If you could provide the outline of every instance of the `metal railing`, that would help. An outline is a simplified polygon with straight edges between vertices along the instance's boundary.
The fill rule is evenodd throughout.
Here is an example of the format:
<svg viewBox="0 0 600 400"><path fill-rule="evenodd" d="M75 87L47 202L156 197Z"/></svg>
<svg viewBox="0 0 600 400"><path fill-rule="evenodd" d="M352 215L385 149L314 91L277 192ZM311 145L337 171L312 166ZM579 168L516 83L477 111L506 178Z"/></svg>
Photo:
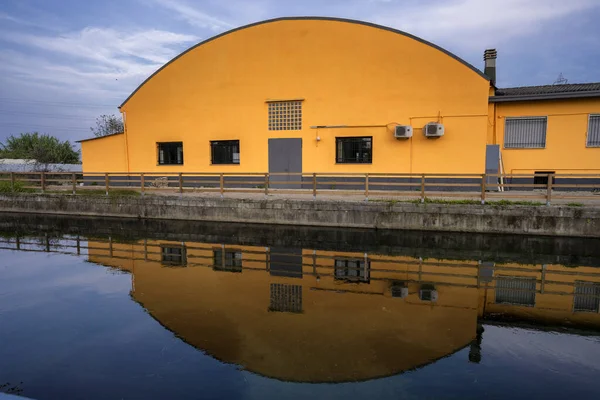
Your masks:
<svg viewBox="0 0 600 400"><path fill-rule="evenodd" d="M227 193L283 194L310 195L315 199L320 195L363 196L366 201L371 197L401 197L422 202L437 198L459 198L484 203L489 201L515 199L544 201L549 205L553 199L574 200L600 200L600 184L600 174L409 174L367 173L197 173L193 172L177 173L126 173L0 172L0 193L32 191L46 193L88 194L94 191L109 195L111 191L134 190L144 195L149 192L176 193L218 193L222 198Z"/></svg>

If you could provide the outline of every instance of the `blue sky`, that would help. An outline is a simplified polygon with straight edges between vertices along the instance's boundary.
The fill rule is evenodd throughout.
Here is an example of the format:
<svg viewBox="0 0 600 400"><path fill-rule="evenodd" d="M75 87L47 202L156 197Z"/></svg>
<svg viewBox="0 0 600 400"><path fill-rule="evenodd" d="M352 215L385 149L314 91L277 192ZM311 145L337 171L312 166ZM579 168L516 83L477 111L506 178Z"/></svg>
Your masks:
<svg viewBox="0 0 600 400"><path fill-rule="evenodd" d="M571 83L600 81L600 0L270 0L0 0L0 142L11 134L30 131L40 131L73 141L91 136L89 128L99 114L118 114L118 106L143 80L167 61L195 43L235 27L274 17L308 15L343 17L369 21L403 30L442 46L479 68L483 68L483 49L494 47L498 49L498 85L502 87L553 83L561 72Z"/></svg>

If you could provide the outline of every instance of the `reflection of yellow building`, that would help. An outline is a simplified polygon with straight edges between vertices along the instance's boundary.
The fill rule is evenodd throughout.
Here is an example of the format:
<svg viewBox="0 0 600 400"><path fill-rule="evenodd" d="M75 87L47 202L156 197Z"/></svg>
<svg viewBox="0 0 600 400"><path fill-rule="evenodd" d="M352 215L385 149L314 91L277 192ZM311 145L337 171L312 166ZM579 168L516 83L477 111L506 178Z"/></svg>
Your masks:
<svg viewBox="0 0 600 400"><path fill-rule="evenodd" d="M553 324L568 322L576 326L600 327L598 304L600 273L589 267L569 268L557 265L493 265L471 261L424 260L400 256L238 246L185 242L145 241L132 244L89 242L89 261L119 267L132 273L132 297L163 325L187 342L223 361L237 364L263 375L289 381L333 382L362 380L395 374L427 364L463 348L476 340L478 319L500 314L529 321ZM580 281L595 282L595 285L583 285ZM574 308L588 308L587 313Z"/></svg>

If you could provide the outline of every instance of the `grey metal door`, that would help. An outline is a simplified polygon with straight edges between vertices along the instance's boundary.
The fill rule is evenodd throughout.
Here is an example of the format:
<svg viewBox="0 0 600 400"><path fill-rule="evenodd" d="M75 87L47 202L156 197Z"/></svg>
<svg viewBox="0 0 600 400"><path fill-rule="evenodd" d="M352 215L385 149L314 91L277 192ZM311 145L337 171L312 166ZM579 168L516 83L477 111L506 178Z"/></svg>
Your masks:
<svg viewBox="0 0 600 400"><path fill-rule="evenodd" d="M300 182L302 179L302 138L286 138L284 139L268 139L268 146L269 168L269 174L287 174L285 175L273 175L270 177L271 187L276 188L301 188L301 184L288 183L291 182Z"/></svg>

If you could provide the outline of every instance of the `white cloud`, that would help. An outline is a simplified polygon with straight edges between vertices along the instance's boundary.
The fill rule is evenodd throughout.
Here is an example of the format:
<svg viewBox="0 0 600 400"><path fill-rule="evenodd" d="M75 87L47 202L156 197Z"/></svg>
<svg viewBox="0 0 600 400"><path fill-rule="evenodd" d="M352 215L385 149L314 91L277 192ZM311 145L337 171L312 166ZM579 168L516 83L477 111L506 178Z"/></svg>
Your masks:
<svg viewBox="0 0 600 400"><path fill-rule="evenodd" d="M186 3L180 1L170 0L153 0L153 3L175 12L180 19L184 20L191 25L196 27L208 29L215 31L219 31L232 28L235 26L218 18L210 15L193 7Z"/></svg>
<svg viewBox="0 0 600 400"><path fill-rule="evenodd" d="M544 28L545 24L574 13L581 12L600 6L598 0L494 0L452 0L443 2L421 3L409 6L405 4L391 3L381 10L372 14L371 19L378 23L398 28L429 40L449 43L462 48L478 49L537 32Z"/></svg>

